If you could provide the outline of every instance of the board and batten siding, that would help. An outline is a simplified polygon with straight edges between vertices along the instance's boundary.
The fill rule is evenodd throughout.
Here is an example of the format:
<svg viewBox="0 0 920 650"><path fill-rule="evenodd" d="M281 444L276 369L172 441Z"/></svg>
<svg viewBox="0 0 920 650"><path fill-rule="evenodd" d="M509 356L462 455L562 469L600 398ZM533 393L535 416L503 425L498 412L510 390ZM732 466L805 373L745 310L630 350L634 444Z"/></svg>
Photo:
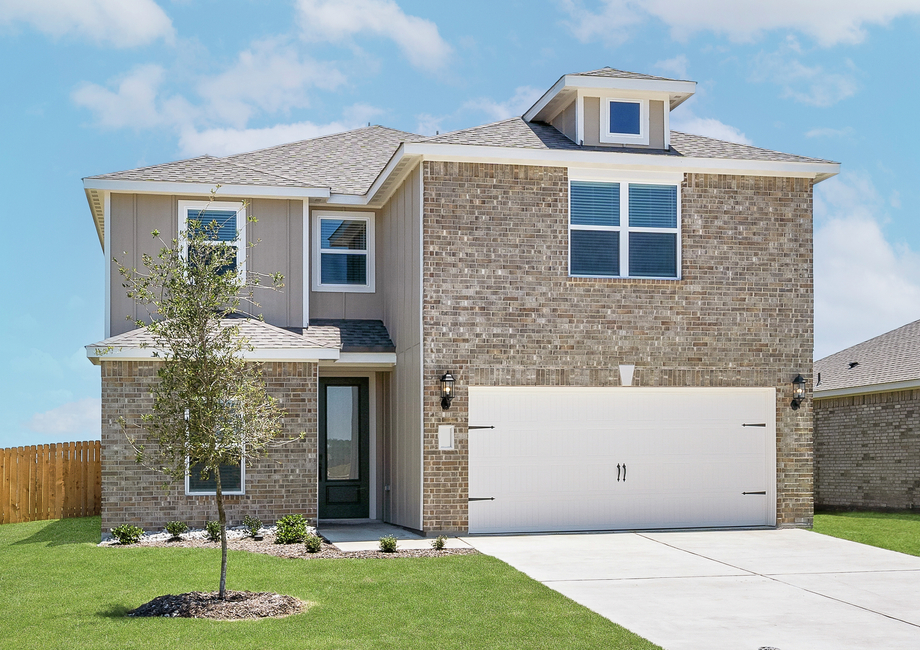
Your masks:
<svg viewBox="0 0 920 650"><path fill-rule="evenodd" d="M320 319L344 319L383 320L383 294L382 289L390 275L387 266L382 262L380 249L381 243L380 223L381 213L358 206L346 209L320 205L311 207L311 218L308 236L310 240L310 255L313 256L313 221L315 212L334 212L338 211L368 214L374 214L376 239L375 246L375 292L344 292L312 291L312 281L308 279L310 290L310 317Z"/></svg>
<svg viewBox="0 0 920 650"><path fill-rule="evenodd" d="M384 474L390 487L384 498L384 510L389 522L414 529L422 529L421 508L422 486L421 313L421 169L416 167L380 211L377 226L378 245L377 254L378 266L386 269L389 280L377 285L383 300L383 320L396 347L397 361L386 388L391 398L388 416Z"/></svg>
<svg viewBox="0 0 920 650"><path fill-rule="evenodd" d="M284 275L284 288L278 293L267 288L257 291L256 299L262 306L258 309L268 323L281 327L303 327L302 228L303 210L302 201L257 199L250 202L246 213L258 219L257 223L248 223L246 228L247 244L258 243L247 250L247 270L264 274L280 272ZM143 254L157 255L165 242L170 242L178 236L178 204L180 200L201 201L207 197L112 193L111 198L111 236L112 256L126 267L143 270ZM146 320L146 310L127 297L116 263L112 263L110 294L111 299L110 332L113 336L134 329L136 319ZM219 197L223 201L241 201L240 197ZM157 229L161 236L155 239L150 233ZM270 281L263 279L263 284L270 285Z"/></svg>

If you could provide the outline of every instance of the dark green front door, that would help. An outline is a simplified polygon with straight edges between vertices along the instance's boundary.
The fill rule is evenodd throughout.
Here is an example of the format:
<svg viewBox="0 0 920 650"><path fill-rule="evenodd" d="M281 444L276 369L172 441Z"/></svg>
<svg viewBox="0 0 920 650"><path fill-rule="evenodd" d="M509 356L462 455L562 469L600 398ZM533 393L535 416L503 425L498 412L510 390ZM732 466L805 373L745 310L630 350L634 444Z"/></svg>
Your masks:
<svg viewBox="0 0 920 650"><path fill-rule="evenodd" d="M348 518L369 518L369 402L367 378L320 378L319 386L319 517L323 519Z"/></svg>

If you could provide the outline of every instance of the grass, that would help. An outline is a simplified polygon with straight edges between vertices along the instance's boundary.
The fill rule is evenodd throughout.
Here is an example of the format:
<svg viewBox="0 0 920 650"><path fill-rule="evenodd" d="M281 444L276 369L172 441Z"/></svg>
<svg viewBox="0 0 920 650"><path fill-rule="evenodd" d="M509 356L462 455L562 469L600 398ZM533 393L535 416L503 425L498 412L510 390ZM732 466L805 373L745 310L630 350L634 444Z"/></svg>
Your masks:
<svg viewBox="0 0 920 650"><path fill-rule="evenodd" d="M847 513L815 514L813 530L820 533L861 543L917 556L920 556L920 514L906 513L857 512L845 512Z"/></svg>
<svg viewBox="0 0 920 650"><path fill-rule="evenodd" d="M377 560L294 560L231 550L227 586L233 590L274 591L317 603L308 612L283 619L235 622L186 619L130 619L126 612L161 594L216 590L219 568L219 549L98 548L100 518L87 518L0 525L0 635L3 647L64 648L253 648L393 649L418 648L577 648L650 649L658 647L553 591L492 557L477 555Z"/></svg>

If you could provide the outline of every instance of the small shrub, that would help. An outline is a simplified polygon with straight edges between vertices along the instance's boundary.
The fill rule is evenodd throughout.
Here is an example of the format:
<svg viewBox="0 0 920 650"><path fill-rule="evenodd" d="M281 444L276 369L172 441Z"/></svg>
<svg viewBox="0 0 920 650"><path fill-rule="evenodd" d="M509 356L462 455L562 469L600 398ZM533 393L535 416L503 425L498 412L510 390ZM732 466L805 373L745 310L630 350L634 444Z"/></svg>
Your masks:
<svg viewBox="0 0 920 650"><path fill-rule="evenodd" d="M166 523L165 527L166 531L171 535L170 541L181 540L181 534L188 531L188 527L186 523L179 521L171 521Z"/></svg>
<svg viewBox="0 0 920 650"><path fill-rule="evenodd" d="M247 528L249 532L252 537L257 537L262 526L262 521L256 518L246 515L243 521L244 526Z"/></svg>
<svg viewBox="0 0 920 650"><path fill-rule="evenodd" d="M276 530L275 543L285 544L298 543L303 542L306 535L306 521L301 514L291 514L283 517L276 522Z"/></svg>
<svg viewBox="0 0 920 650"><path fill-rule="evenodd" d="M322 538L315 534L311 534L306 536L305 543L306 549L308 553L316 553L320 551L322 546Z"/></svg>
<svg viewBox="0 0 920 650"><path fill-rule="evenodd" d="M389 535L381 537L379 541L380 549L382 552L391 553L395 552L397 549L397 539L393 536Z"/></svg>
<svg viewBox="0 0 920 650"><path fill-rule="evenodd" d="M145 532L142 528L129 524L125 524L114 528L111 531L112 536L121 544L125 545L137 543Z"/></svg>
<svg viewBox="0 0 920 650"><path fill-rule="evenodd" d="M208 540L214 542L220 541L221 537L221 527L219 521L207 521L205 527Z"/></svg>
<svg viewBox="0 0 920 650"><path fill-rule="evenodd" d="M447 539L446 536L441 535L431 541L431 547L436 550L442 550L445 548Z"/></svg>

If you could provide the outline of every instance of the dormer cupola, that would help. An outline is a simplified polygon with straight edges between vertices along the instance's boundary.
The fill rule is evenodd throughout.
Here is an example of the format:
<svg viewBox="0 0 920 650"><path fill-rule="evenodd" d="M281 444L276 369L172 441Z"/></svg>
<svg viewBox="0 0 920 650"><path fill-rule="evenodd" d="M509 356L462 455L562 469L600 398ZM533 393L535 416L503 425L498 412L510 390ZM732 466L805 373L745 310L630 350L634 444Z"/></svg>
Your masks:
<svg viewBox="0 0 920 650"><path fill-rule="evenodd" d="M579 145L618 148L669 149L670 144L669 113L695 93L696 82L671 79L617 70L607 67L599 70L565 75L522 116L525 121L548 123Z"/></svg>

